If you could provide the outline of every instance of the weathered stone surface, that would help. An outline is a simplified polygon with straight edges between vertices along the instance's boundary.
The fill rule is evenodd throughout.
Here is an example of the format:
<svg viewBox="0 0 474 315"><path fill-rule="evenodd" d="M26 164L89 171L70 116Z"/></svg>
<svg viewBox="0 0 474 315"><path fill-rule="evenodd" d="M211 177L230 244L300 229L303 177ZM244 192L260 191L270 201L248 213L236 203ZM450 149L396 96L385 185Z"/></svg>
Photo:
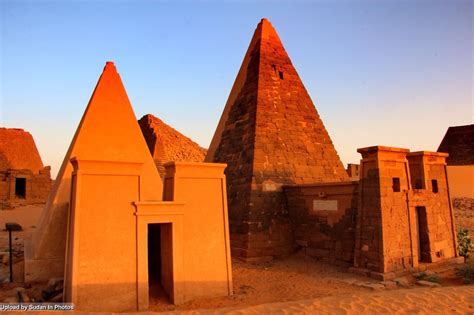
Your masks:
<svg viewBox="0 0 474 315"><path fill-rule="evenodd" d="M446 176L445 162L446 154L433 152L410 152L404 149L376 146L357 150L364 156L361 165L361 179L359 185L360 198L356 228L355 266L384 274L392 272L408 271L419 266L419 262L430 263L452 258L457 255L454 226Z"/></svg>
<svg viewBox="0 0 474 315"><path fill-rule="evenodd" d="M192 162L203 162L206 154L207 150L201 147L196 143L159 119L151 114L147 114L141 118L138 122L147 143L149 149L154 159L161 177L164 178L165 172L164 164L171 161Z"/></svg>
<svg viewBox="0 0 474 315"><path fill-rule="evenodd" d="M16 206L45 202L49 193L51 187L50 166L44 167L31 134L21 129L11 128L0 128L0 209L7 208L12 208ZM23 188L19 189L20 185Z"/></svg>
<svg viewBox="0 0 474 315"><path fill-rule="evenodd" d="M416 284L421 286L432 287L440 287L441 285L437 283L432 282L423 280L420 280L416 281Z"/></svg>
<svg viewBox="0 0 474 315"><path fill-rule="evenodd" d="M51 278L48 282L48 286L53 288L57 286L59 284L60 286L64 282L64 278L62 277L53 277L55 278Z"/></svg>
<svg viewBox="0 0 474 315"><path fill-rule="evenodd" d="M396 282L394 281L383 281L379 283L381 284L387 289L396 289L398 286Z"/></svg>
<svg viewBox="0 0 474 315"><path fill-rule="evenodd" d="M285 186L284 188L290 219L292 224L294 239L307 255L331 260L335 262L344 262L352 266L354 257L355 235L355 218L357 214L358 198L358 182L342 182L334 183L297 185Z"/></svg>
<svg viewBox="0 0 474 315"><path fill-rule="evenodd" d="M385 289L385 286L382 284L367 282L364 283L356 284L355 285L366 288L372 290L381 290Z"/></svg>
<svg viewBox="0 0 474 315"><path fill-rule="evenodd" d="M394 282L398 285L402 287L408 287L410 286L410 282L408 278L406 277L402 277L394 279Z"/></svg>
<svg viewBox="0 0 474 315"><path fill-rule="evenodd" d="M447 161L447 165L474 165L474 124L469 125L449 127L437 151L440 152L444 152L449 154Z"/></svg>
<svg viewBox="0 0 474 315"><path fill-rule="evenodd" d="M226 174L227 178L232 251L235 257L246 259L280 256L289 253L293 246L292 234L284 198L281 190L282 185L324 182L334 182L349 179L318 113L282 44L276 32L268 20L262 19L255 32L231 92L210 146L206 161L228 163Z"/></svg>

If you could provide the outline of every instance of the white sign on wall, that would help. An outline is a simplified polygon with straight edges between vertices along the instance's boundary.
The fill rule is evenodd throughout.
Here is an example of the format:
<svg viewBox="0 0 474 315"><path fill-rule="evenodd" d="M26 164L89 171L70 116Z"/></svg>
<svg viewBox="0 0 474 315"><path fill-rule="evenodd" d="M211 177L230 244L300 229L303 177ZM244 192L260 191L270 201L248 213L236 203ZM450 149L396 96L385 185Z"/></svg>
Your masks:
<svg viewBox="0 0 474 315"><path fill-rule="evenodd" d="M338 204L337 200L320 200L314 199L313 202L313 211L337 211L338 209Z"/></svg>

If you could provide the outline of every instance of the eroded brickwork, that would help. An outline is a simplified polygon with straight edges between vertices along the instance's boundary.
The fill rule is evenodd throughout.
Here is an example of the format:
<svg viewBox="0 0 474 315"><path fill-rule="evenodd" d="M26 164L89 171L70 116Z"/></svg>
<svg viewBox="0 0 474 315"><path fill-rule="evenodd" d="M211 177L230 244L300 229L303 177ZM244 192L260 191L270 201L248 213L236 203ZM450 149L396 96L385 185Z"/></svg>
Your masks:
<svg viewBox="0 0 474 315"><path fill-rule="evenodd" d="M294 185L284 186L295 242L300 247L309 255L347 264L353 263L359 272L381 279L389 279L401 274L420 268L422 264L435 263L448 260L457 262L456 237L456 230L453 220L453 212L449 199L445 158L446 154L426 151L410 153L405 149L376 146L357 150L362 154L360 181ZM461 203L465 210L458 214L459 218L467 222L469 204Z"/></svg>
<svg viewBox="0 0 474 315"><path fill-rule="evenodd" d="M284 187L288 208L293 229L295 242L307 255L327 260L336 263L353 264L355 240L355 223L358 205L358 182L343 182L339 183L294 185Z"/></svg>
<svg viewBox="0 0 474 315"><path fill-rule="evenodd" d="M16 206L39 203L44 203L48 196L51 186L50 167L44 167L31 134L21 129L0 128L0 208L12 208Z"/></svg>
<svg viewBox="0 0 474 315"><path fill-rule="evenodd" d="M227 163L226 175L227 177L232 250L235 256L249 260L289 254L293 246L292 233L281 185L340 181L349 179L328 134L310 98L275 31L269 22L263 18L256 30L216 132L206 160Z"/></svg>
<svg viewBox="0 0 474 315"><path fill-rule="evenodd" d="M438 152L444 152L449 154L447 161L447 165L474 165L474 124L469 125L449 127L438 149Z"/></svg>
<svg viewBox="0 0 474 315"><path fill-rule="evenodd" d="M372 147L357 150L363 155L361 167L360 196L358 216L356 230L355 266L384 274L417 267L421 263L430 263L456 256L455 230L451 205L449 200L445 162L446 154L430 152L420 152L408 153L409 150L384 147ZM413 189L412 183L416 183L417 188Z"/></svg>
<svg viewBox="0 0 474 315"><path fill-rule="evenodd" d="M189 162L203 162L206 154L207 150L201 147L196 143L159 119L151 114L147 114L141 118L138 122L151 154L154 160L161 177L163 179L165 175L165 169L164 164L172 161Z"/></svg>

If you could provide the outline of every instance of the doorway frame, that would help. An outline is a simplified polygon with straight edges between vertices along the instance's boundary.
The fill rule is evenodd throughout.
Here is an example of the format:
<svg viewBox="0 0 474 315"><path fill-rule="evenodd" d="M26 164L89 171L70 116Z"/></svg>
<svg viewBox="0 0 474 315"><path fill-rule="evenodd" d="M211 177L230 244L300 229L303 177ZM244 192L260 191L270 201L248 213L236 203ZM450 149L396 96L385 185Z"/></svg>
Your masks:
<svg viewBox="0 0 474 315"><path fill-rule="evenodd" d="M28 181L26 177L19 176L15 176L14 179L14 192L15 199L27 200L27 191ZM17 185L20 180L23 184L23 194L22 196L18 194L17 193Z"/></svg>
<svg viewBox="0 0 474 315"><path fill-rule="evenodd" d="M430 234L428 230L428 212L426 206L415 206L416 229L417 233L418 263L428 263L432 262L431 253L431 249ZM421 229L420 220L420 212L424 212L424 219L425 225L423 230ZM425 255L423 255L423 250L427 250L428 249L427 253L425 251ZM424 242L422 241L423 237L427 238ZM428 248L424 248L427 246ZM421 235L424 234L424 236ZM424 244L424 246L421 245Z"/></svg>
<svg viewBox="0 0 474 315"><path fill-rule="evenodd" d="M136 209L135 215L137 218L137 301L139 311L147 310L149 305L148 261L148 224L171 224L172 252L172 268L173 288L169 295L170 302L176 305L180 304L184 302L184 258L183 243L184 203L160 201L158 202L134 202Z"/></svg>
<svg viewBox="0 0 474 315"><path fill-rule="evenodd" d="M172 233L172 223L150 223L148 226L148 260L149 290L151 290L151 280L157 281L166 295L166 300L169 304L174 281L173 282L173 277L172 254L173 244ZM154 269L156 273L152 278L151 273ZM154 241L150 242L151 238L153 235ZM150 257L151 256L155 256L156 261ZM154 230L154 233L150 232ZM152 265L149 265L151 261ZM157 269L159 269L157 273Z"/></svg>

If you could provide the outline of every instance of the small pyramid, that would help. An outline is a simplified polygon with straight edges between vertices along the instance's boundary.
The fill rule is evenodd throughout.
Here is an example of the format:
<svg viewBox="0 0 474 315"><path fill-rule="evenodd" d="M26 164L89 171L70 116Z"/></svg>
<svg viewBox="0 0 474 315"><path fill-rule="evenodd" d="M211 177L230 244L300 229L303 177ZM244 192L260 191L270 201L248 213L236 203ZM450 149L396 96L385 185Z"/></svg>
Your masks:
<svg viewBox="0 0 474 315"><path fill-rule="evenodd" d="M186 162L203 162L207 152L207 150L201 147L196 143L158 118L150 114L147 114L138 121L144 137L146 141L150 152L154 160L161 177L164 178L165 172L164 164L171 161Z"/></svg>
<svg viewBox="0 0 474 315"><path fill-rule="evenodd" d="M227 163L226 174L228 186L228 201L232 249L234 255L249 260L260 257L272 257L287 253L291 250L292 240L281 186L287 184L298 184L341 181L348 180L347 174L324 125L312 101L282 44L275 30L267 19L262 19L256 29L226 104L206 157L206 161Z"/></svg>
<svg viewBox="0 0 474 315"><path fill-rule="evenodd" d="M43 163L40 156L32 136L30 133L22 129L12 128L0 128L0 171L11 169L22 170L26 169L30 170L35 174L37 174L44 169Z"/></svg>
<svg viewBox="0 0 474 315"><path fill-rule="evenodd" d="M78 158L83 160L129 162L138 162L143 163L143 169L147 175L140 179L143 184L140 199L145 200L162 200L162 183L139 126L124 87L113 63L108 61L98 82L65 157L31 242L26 259L27 266L29 260L52 261L51 265L59 265L53 270L43 272L46 280L53 276L57 276L55 272L62 274L63 270L66 242L67 222L71 192L71 176L73 169L70 158ZM25 271L28 278L28 270Z"/></svg>

